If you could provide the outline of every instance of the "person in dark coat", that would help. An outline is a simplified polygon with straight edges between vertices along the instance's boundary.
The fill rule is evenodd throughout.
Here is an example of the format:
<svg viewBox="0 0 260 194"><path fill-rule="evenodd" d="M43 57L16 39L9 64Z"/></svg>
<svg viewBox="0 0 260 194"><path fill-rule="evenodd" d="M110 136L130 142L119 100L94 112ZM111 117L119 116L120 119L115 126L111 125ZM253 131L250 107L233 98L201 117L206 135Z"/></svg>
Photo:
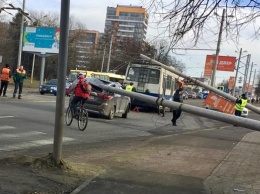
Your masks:
<svg viewBox="0 0 260 194"><path fill-rule="evenodd" d="M173 96L173 101L181 103L183 103L183 99L182 94L183 94L183 90L180 86L180 88L176 90ZM177 120L181 115L182 111L179 109L175 110L173 110L173 117L171 121L172 121L172 125L175 126L177 126L176 122Z"/></svg>

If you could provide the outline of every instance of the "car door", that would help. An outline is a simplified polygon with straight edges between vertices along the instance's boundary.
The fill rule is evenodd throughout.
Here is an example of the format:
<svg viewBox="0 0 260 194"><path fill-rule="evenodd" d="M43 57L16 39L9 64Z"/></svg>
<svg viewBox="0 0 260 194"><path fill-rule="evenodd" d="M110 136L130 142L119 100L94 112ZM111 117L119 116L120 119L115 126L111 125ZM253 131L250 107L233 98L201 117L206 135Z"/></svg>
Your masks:
<svg viewBox="0 0 260 194"><path fill-rule="evenodd" d="M122 95L114 93L113 95L113 99L112 100L114 103L116 107L116 113L120 113L121 111L122 96ZM113 87L118 88L118 86L114 83L109 86Z"/></svg>

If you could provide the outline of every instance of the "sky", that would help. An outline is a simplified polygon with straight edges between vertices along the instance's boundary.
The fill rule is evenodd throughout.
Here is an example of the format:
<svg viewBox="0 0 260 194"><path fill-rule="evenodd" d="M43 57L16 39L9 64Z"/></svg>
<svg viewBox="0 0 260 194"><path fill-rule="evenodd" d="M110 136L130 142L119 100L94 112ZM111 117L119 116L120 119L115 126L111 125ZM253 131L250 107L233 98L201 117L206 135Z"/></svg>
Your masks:
<svg viewBox="0 0 260 194"><path fill-rule="evenodd" d="M118 5L132 5L143 6L141 0L95 0L97 1L89 0L90 1L82 0L70 0L70 14L80 21L90 30L96 30L102 32L104 31L106 14L107 7L115 7ZM240 48L244 51L242 56L246 56L248 54L251 54L251 62L255 64L253 69L251 81L253 79L254 69L260 70L260 57L259 53L260 49L260 40L252 40L248 32L253 31L253 26L248 26L241 34L238 45L233 43L228 37L225 37L225 32L222 36L219 55L238 57ZM172 55L178 60L186 64L186 75L194 77L201 77L203 74L206 56L209 55L215 54L216 51L186 50L175 49ZM60 13L61 0L25 0L25 11L30 14L30 11L51 12ZM196 48L199 49L216 49L219 30L200 41ZM154 22L149 19L147 34L147 42L159 40L168 35L162 34L158 37L159 31L160 31ZM235 76L235 72L230 72L216 71L216 83L219 83L223 80L228 80L230 76ZM22 0L9 0L15 7L22 7ZM245 70L243 63L246 61L246 57L241 60L239 72L243 73ZM214 20L210 25L220 26L220 21ZM243 75L239 73L238 77ZM146 2L150 0L142 0ZM251 63L250 68L251 70Z"/></svg>

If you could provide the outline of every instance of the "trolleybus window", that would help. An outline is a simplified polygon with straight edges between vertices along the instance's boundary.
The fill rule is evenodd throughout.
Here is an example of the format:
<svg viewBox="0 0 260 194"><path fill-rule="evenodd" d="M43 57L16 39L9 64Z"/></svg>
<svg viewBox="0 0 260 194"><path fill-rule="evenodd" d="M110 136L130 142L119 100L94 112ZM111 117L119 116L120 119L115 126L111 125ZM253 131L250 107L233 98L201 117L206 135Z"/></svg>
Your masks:
<svg viewBox="0 0 260 194"><path fill-rule="evenodd" d="M143 83L147 83L158 84L159 82L160 75L160 71L156 69L142 68L136 67L132 67L130 68L129 69L128 74L126 78L127 81L135 81Z"/></svg>

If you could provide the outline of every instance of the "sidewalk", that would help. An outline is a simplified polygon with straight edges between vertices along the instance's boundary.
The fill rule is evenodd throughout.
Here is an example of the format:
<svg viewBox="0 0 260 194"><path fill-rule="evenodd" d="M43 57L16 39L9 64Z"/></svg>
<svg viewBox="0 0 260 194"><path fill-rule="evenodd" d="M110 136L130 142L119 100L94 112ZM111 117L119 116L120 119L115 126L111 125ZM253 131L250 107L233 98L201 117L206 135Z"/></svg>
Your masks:
<svg viewBox="0 0 260 194"><path fill-rule="evenodd" d="M248 193L252 194L256 193L260 193L260 132L253 132L246 135L227 156L220 164L204 182L207 193Z"/></svg>
<svg viewBox="0 0 260 194"><path fill-rule="evenodd" d="M98 176L89 178L81 185L70 194L100 193L104 194L117 193L122 193L126 194L137 193L158 194L187 193L206 193L211 194L228 193L260 193L260 132L253 132L246 135L241 142L236 145L233 150L220 150L208 148L201 148L195 140L188 139L190 142L187 144L194 144L194 147L182 145L178 145L179 142L187 139L187 137L183 137L171 135L166 137L153 138L147 145L138 145L133 149L129 149L121 148L120 153L112 147L103 151L97 150L98 159L93 153L88 153L80 152L75 155L64 158L69 161L89 163L97 165L96 168L102 166Z"/></svg>

